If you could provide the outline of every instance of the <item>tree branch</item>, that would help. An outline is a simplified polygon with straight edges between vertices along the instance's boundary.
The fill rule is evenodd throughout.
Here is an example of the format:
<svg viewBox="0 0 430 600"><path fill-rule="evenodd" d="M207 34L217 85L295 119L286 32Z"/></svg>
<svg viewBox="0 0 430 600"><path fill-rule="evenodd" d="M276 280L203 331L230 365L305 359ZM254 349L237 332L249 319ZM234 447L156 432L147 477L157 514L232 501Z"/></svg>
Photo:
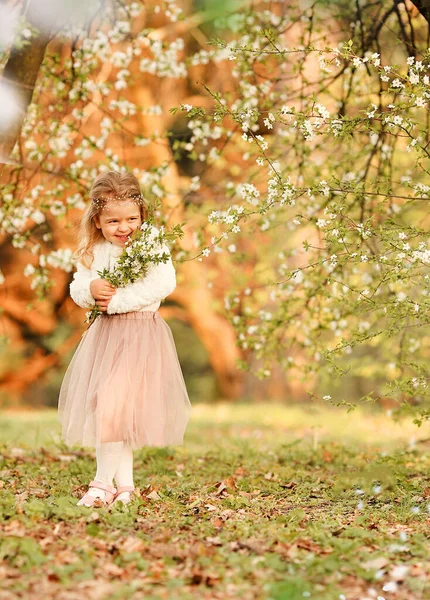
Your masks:
<svg viewBox="0 0 430 600"><path fill-rule="evenodd" d="M424 18L430 23L430 0L413 0L413 3L419 11Z"/></svg>

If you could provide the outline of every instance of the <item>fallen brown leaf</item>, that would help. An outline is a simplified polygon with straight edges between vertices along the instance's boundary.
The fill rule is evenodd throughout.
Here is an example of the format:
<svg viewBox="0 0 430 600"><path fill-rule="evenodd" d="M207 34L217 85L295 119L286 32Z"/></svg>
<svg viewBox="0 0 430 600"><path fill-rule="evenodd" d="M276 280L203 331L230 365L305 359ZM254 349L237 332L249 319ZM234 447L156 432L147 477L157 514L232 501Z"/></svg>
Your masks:
<svg viewBox="0 0 430 600"><path fill-rule="evenodd" d="M220 538L217 536L215 537L206 537L205 540L208 544L216 546L222 546L222 542Z"/></svg>
<svg viewBox="0 0 430 600"><path fill-rule="evenodd" d="M19 521L15 519L12 520L4 525L3 530L5 534L10 535L21 537L25 536L26 532L25 527L25 525Z"/></svg>
<svg viewBox="0 0 430 600"><path fill-rule="evenodd" d="M400 582L404 581L409 570L409 566L407 565L395 565L390 569L389 574L390 579L395 581Z"/></svg>
<svg viewBox="0 0 430 600"><path fill-rule="evenodd" d="M284 484L282 483L279 485L283 488L288 489L293 489L297 487L297 483L293 481L291 481L289 482Z"/></svg>
<svg viewBox="0 0 430 600"><path fill-rule="evenodd" d="M314 553L320 555L329 554L334 551L331 547L327 548L323 548L318 544L308 539L299 538L294 541L297 547Z"/></svg>
<svg viewBox="0 0 430 600"><path fill-rule="evenodd" d="M232 551L246 550L254 553L260 555L266 552L266 548L261 542L253 540L247 540L246 542L236 541L230 542L229 546Z"/></svg>
<svg viewBox="0 0 430 600"><path fill-rule="evenodd" d="M108 562L103 565L101 569L100 569L104 575L115 577L121 577L125 570L114 563L110 562Z"/></svg>
<svg viewBox="0 0 430 600"><path fill-rule="evenodd" d="M153 491L146 495L146 498L152 499L153 500L157 500L161 498L156 490L153 490Z"/></svg>
<svg viewBox="0 0 430 600"><path fill-rule="evenodd" d="M235 478L231 476L221 481L216 483L217 490L216 494L219 495L228 490L236 490L237 488Z"/></svg>
<svg viewBox="0 0 430 600"><path fill-rule="evenodd" d="M145 547L145 543L139 538L134 536L130 536L117 545L120 549L127 553L141 552Z"/></svg>
<svg viewBox="0 0 430 600"><path fill-rule="evenodd" d="M366 569L371 570L379 570L383 568L388 564L389 564L389 560L387 558L383 557L376 557L374 558L369 560L363 563L363 567Z"/></svg>
<svg viewBox="0 0 430 600"><path fill-rule="evenodd" d="M329 451L325 450L323 452L323 457L325 462L332 462L333 458L332 454Z"/></svg>
<svg viewBox="0 0 430 600"><path fill-rule="evenodd" d="M221 518L217 517L212 521L213 526L217 529L219 529L223 527L224 526L224 522Z"/></svg>
<svg viewBox="0 0 430 600"><path fill-rule="evenodd" d="M249 472L243 467L241 466L236 469L235 474L236 475L240 477L243 477L249 475Z"/></svg>

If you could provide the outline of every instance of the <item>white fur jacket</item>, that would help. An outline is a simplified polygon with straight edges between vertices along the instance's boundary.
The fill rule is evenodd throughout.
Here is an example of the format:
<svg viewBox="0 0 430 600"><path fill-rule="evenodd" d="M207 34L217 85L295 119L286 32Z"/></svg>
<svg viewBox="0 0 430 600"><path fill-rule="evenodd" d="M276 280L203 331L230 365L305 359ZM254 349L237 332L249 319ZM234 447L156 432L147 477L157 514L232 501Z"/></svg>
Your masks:
<svg viewBox="0 0 430 600"><path fill-rule="evenodd" d="M116 293L112 296L107 308L107 314L113 314L147 310L156 311L160 305L160 301L173 292L176 286L176 273L170 257L167 262L150 266L145 277L133 283L128 284L124 287L118 287ZM102 240L94 245L94 258L90 270L78 262L76 271L73 276L73 280L70 284L70 294L75 303L82 308L90 308L96 303L90 292L90 285L91 281L100 277L97 271L106 268L111 270L122 251L121 247L116 246L107 240ZM170 254L168 247L163 245L161 250ZM158 233L157 228L153 227L153 233Z"/></svg>

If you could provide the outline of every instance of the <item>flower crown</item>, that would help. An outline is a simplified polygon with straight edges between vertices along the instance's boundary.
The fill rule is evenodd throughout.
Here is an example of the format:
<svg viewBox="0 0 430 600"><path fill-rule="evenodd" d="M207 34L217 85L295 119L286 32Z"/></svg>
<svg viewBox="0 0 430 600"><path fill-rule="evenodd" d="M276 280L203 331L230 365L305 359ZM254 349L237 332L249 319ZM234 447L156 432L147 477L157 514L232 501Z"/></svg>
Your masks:
<svg viewBox="0 0 430 600"><path fill-rule="evenodd" d="M93 207L94 206L98 209L103 209L107 202L111 200L119 200L123 201L128 199L140 206L145 206L144 200L141 194L135 193L129 193L125 192L127 193L114 195L93 197L91 199Z"/></svg>

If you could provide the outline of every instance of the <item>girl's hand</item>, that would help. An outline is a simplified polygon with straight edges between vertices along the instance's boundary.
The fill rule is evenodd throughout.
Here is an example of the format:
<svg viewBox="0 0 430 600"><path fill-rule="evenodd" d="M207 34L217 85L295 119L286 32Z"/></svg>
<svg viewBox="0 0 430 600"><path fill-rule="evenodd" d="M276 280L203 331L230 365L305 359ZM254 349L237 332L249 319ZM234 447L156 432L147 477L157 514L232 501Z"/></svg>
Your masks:
<svg viewBox="0 0 430 600"><path fill-rule="evenodd" d="M90 290L91 294L100 306L100 301L106 301L111 299L112 295L116 293L116 289L109 281L100 278L93 280L90 284Z"/></svg>
<svg viewBox="0 0 430 600"><path fill-rule="evenodd" d="M109 299L101 300L97 300L97 304L102 312L107 312L107 307L111 299L110 297Z"/></svg>

